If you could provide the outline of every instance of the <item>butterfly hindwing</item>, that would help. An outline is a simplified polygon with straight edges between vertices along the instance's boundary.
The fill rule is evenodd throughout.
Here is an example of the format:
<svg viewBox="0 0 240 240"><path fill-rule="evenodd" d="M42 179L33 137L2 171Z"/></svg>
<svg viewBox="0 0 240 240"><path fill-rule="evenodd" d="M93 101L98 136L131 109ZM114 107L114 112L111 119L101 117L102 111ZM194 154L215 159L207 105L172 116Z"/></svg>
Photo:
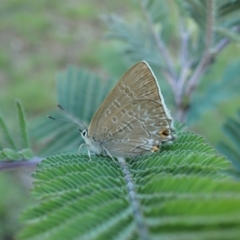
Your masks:
<svg viewBox="0 0 240 240"><path fill-rule="evenodd" d="M90 124L88 132L90 138L92 138L101 143L103 148L107 150L110 154L120 156L137 156L152 151L158 150L158 147L164 142L173 140L173 136L172 119L168 110L165 105L164 100L162 96L156 79L151 69L146 62L143 61L136 64L126 72L106 98L95 114Z"/></svg>

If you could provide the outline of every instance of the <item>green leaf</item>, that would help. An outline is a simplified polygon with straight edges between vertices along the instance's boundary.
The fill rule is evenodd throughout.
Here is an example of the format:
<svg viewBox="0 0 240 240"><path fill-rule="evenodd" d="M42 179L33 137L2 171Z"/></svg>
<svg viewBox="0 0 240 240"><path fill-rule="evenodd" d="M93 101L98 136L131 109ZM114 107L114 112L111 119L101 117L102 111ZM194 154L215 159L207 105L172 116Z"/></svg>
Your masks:
<svg viewBox="0 0 240 240"><path fill-rule="evenodd" d="M2 135L1 137L7 145L8 144L12 149L16 149L15 143L14 142L6 125L0 113L0 134Z"/></svg>
<svg viewBox="0 0 240 240"><path fill-rule="evenodd" d="M229 144L221 142L217 145L218 150L230 160L238 171L240 172L240 156L239 151L238 151L231 146L229 146Z"/></svg>
<svg viewBox="0 0 240 240"><path fill-rule="evenodd" d="M30 159L34 157L34 155L31 149L23 149L20 151L18 151L18 155L19 153L25 161L26 160Z"/></svg>
<svg viewBox="0 0 240 240"><path fill-rule="evenodd" d="M71 66L67 70L60 73L57 79L57 93L58 103L65 109L73 115L77 120L83 122L86 126L90 122L93 115L112 87L115 81L111 80L102 80L99 76L89 73L88 71ZM34 139L44 144L41 153L46 156L60 151L61 153L72 152L76 152L83 141L81 137L78 129L75 125L52 120L47 118L46 115L49 115L57 118L66 119L67 116L61 110L57 112L55 110L36 119L32 126L32 135Z"/></svg>
<svg viewBox="0 0 240 240"><path fill-rule="evenodd" d="M239 66L240 62L236 60L236 62L231 63L226 69L221 79L210 82L208 81L207 85L204 89L204 90L200 92L196 92L193 97L192 104L189 113L189 117L188 122L192 122L200 118L201 114L202 114L208 110L215 107L222 102L226 100L231 96L231 97L235 95L239 94L240 84L240 70Z"/></svg>
<svg viewBox="0 0 240 240"><path fill-rule="evenodd" d="M0 147L0 160L24 160L30 159L34 156L32 150L26 146L30 146L29 139L27 129L27 125L25 116L23 108L19 100L16 100L16 106L18 118L19 127L20 133L20 137L16 135L14 137L14 141L13 139L10 135L10 134L4 121L0 115L0 130L2 130L4 136L0 136L3 141L3 145L1 146ZM22 150L17 150L17 146ZM21 146L26 148L21 149ZM20 143L17 142L20 141Z"/></svg>
<svg viewBox="0 0 240 240"><path fill-rule="evenodd" d="M235 32L228 30L230 29L221 28L223 27L217 27L219 28L215 28L215 30L216 32L224 37L225 37L231 40L232 41L238 42L239 44L240 40L240 36L239 33L233 33Z"/></svg>
<svg viewBox="0 0 240 240"><path fill-rule="evenodd" d="M233 1L215 1L215 2L217 5L218 20L217 24L218 23L217 27L221 28L222 27L229 32L230 36L231 35L231 31L234 35L234 31L238 29L236 28L239 28L240 21L239 16L240 2L239 0L235 0ZM238 32L239 35L239 29L237 32Z"/></svg>
<svg viewBox="0 0 240 240"><path fill-rule="evenodd" d="M205 30L206 25L207 13L208 8L207 7L207 2L205 1L187 0L183 2L184 6L191 17L201 28Z"/></svg>
<svg viewBox="0 0 240 240"><path fill-rule="evenodd" d="M100 104L113 85L113 81L105 81L98 76L89 72L85 70L71 66L65 71L64 71L58 75L57 84L57 93L58 103L64 107L64 108L82 121L89 123L93 115Z"/></svg>
<svg viewBox="0 0 240 240"><path fill-rule="evenodd" d="M151 35L148 28L145 25L145 23L136 23L131 26L128 22L124 22L119 18L115 16L109 16L104 19L105 23L109 29L108 33L106 35L107 38L112 39L119 40L125 43L123 47L123 51L130 59L132 64L138 61L145 60L151 65L159 67L164 67L163 62L159 54L153 38L150 37Z"/></svg>
<svg viewBox="0 0 240 240"><path fill-rule="evenodd" d="M226 1L226 0L224 1L216 1L216 2L219 6L218 5L219 10L218 11L220 16L225 16L239 11L240 7L240 1L238 0L230 1Z"/></svg>
<svg viewBox="0 0 240 240"><path fill-rule="evenodd" d="M32 194L40 200L39 204L30 208L23 214L22 218L25 222L26 226L20 234L20 239L44 240L59 239L146 239L240 239L240 207L239 203L240 193L240 183L225 173L232 169L230 164L225 158L220 156L207 144L203 138L190 132L177 132L178 138L172 145L164 146L160 152L130 160L125 163L121 160L115 162L111 158L92 156L91 162L87 155L57 155L49 157L42 161L33 175L35 179Z"/></svg>
<svg viewBox="0 0 240 240"><path fill-rule="evenodd" d="M208 3L206 2L212 2L212 11L211 16L212 14L214 25L218 28L219 26L219 28L223 26L227 29L231 29L235 26L239 25L240 0L228 1L216 1L194 0L186 0L184 1L180 1L178 2L182 2L182 6L186 9L187 12L200 28L201 29L205 30L208 11Z"/></svg>
<svg viewBox="0 0 240 240"><path fill-rule="evenodd" d="M29 138L28 134L27 127L26 119L23 107L19 100L16 100L17 113L18 115L19 127L21 139L23 149L24 148L29 148L30 146Z"/></svg>
<svg viewBox="0 0 240 240"><path fill-rule="evenodd" d="M224 130L225 136L229 139L228 143L226 140L224 141L219 142L217 146L217 149L229 159L233 164L238 172L240 173L240 147L239 149L240 143L240 114L239 114L237 119L233 119L229 118L226 122L223 127L223 132Z"/></svg>
<svg viewBox="0 0 240 240"><path fill-rule="evenodd" d="M177 81L181 82L183 77L182 73L186 73L184 77L186 79L183 89L189 84L188 80L192 79L192 75L201 61L206 52L212 53L212 60L207 65L214 65L215 59L223 47L228 44L227 39L239 41L240 11L240 7L239 0L233 1L195 0L173 1L141 0L141 4L142 16L135 19L134 25L120 19L122 18L109 16L104 19L109 30L107 36L111 39L122 43L124 56L129 62L134 62L145 59L157 74L160 69L161 73L168 73L167 77L172 75L168 69L170 64L173 70L175 77L170 77L173 82ZM239 88L237 79L239 75L236 70L234 76L230 76L222 81L208 81L207 94L205 98L205 91L193 94L193 102L189 113L191 120L199 119L199 115L207 109L214 106L223 99L230 96L232 90L236 93ZM166 97L173 96L166 91L171 90L165 86L165 80L159 85L167 90L162 91ZM170 60L166 64L165 57L167 52ZM159 80L166 79L166 75L160 75ZM219 94L211 94L213 89L219 91ZM225 87L220 85L226 85L227 93L224 94ZM169 98L169 102L174 104L172 98ZM173 86L172 90L175 97L176 93L173 90ZM198 103L203 100L203 104ZM239 70L239 62L237 66ZM231 80L231 84L227 83ZM215 50L214 55L212 50ZM186 57L185 61L181 62Z"/></svg>
<svg viewBox="0 0 240 240"><path fill-rule="evenodd" d="M6 160L6 157L4 153L2 152L4 151L0 151L0 162L2 160Z"/></svg>
<svg viewBox="0 0 240 240"><path fill-rule="evenodd" d="M12 149L6 148L5 148L1 151L2 153L5 157L5 159L12 160L20 160L21 158L20 154L18 154L18 152Z"/></svg>

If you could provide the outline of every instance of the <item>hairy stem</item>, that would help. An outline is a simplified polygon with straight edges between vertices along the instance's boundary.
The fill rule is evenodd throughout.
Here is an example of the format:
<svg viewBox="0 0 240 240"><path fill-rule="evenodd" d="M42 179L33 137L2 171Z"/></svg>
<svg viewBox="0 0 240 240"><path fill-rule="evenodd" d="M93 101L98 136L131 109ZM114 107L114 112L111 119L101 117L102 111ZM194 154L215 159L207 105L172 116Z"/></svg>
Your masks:
<svg viewBox="0 0 240 240"><path fill-rule="evenodd" d="M180 19L180 23L179 26L181 37L181 41L180 56L180 60L181 68L184 69L187 64L188 54L189 37L189 32L187 32L184 21L183 19Z"/></svg>
<svg viewBox="0 0 240 240"><path fill-rule="evenodd" d="M177 76L176 72L174 70L172 59L171 59L167 49L165 46L164 42L161 39L157 34L154 29L154 25L151 19L143 2L142 0L141 2L141 7L145 16L150 30L156 43L156 45L159 51L163 58L162 58L165 62L167 69L171 77L171 78L168 79L168 81L173 81L169 83L171 84L169 85L173 86L173 83Z"/></svg>
<svg viewBox="0 0 240 240"><path fill-rule="evenodd" d="M39 157L35 157L29 160L13 161L0 161L0 171L15 170L21 168L32 168L36 167L36 165L43 159Z"/></svg>
<svg viewBox="0 0 240 240"><path fill-rule="evenodd" d="M187 84L185 94L186 92L186 95L190 96L197 86L202 76L212 59L213 55L212 55L210 50L212 43L213 36L214 16L215 12L214 5L214 0L208 0L207 3L207 11L206 28L206 32L205 47L204 52L202 58L200 62L193 73Z"/></svg>
<svg viewBox="0 0 240 240"><path fill-rule="evenodd" d="M134 187L134 183L128 166L124 158L120 157L118 157L118 161L120 165L124 175L127 187L129 198L130 203L132 208L134 218L136 222L137 227L140 238L140 239L145 240L150 240L147 228L144 222L143 216L140 208L139 203L137 199L136 192Z"/></svg>
<svg viewBox="0 0 240 240"><path fill-rule="evenodd" d="M231 41L231 40L227 38L224 38L222 39L217 43L213 49L213 53L215 56L225 48ZM236 26L231 29L234 33L240 33L240 25L238 26Z"/></svg>
<svg viewBox="0 0 240 240"><path fill-rule="evenodd" d="M185 107L183 103L184 95L184 89L185 83L188 77L188 74L192 61L188 60L189 55L188 57L189 39L190 35L188 31L186 29L184 20L181 19L179 20L180 24L181 41L180 56L180 62L181 68L177 83L177 90L174 95L175 103L177 108L176 113L176 119L181 122L185 121L184 117Z"/></svg>

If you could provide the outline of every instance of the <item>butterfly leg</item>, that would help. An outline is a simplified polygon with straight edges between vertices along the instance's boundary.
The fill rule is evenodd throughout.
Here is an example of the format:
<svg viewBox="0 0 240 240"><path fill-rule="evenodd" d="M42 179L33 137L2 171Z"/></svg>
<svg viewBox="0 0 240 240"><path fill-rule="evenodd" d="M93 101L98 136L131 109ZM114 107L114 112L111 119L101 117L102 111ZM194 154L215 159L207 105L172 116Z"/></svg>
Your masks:
<svg viewBox="0 0 240 240"><path fill-rule="evenodd" d="M85 146L89 146L85 143L82 143L79 147L77 153L78 155L80 152L82 147Z"/></svg>
<svg viewBox="0 0 240 240"><path fill-rule="evenodd" d="M115 162L115 160L108 150L105 148L103 148L104 150L111 159Z"/></svg>
<svg viewBox="0 0 240 240"><path fill-rule="evenodd" d="M88 149L88 154L90 161L92 161L91 157L91 153Z"/></svg>
<svg viewBox="0 0 240 240"><path fill-rule="evenodd" d="M88 147L89 145L85 143L82 143L79 148L77 154L80 154L81 148L84 146L86 146L88 150L88 155L91 162L91 154Z"/></svg>

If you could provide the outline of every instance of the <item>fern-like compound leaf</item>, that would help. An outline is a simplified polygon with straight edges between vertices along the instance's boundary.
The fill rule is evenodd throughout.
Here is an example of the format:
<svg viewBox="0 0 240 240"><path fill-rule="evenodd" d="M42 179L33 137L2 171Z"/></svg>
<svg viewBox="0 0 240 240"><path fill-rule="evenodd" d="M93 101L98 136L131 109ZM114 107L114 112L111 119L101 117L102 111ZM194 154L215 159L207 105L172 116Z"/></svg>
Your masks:
<svg viewBox="0 0 240 240"><path fill-rule="evenodd" d="M35 181L32 195L41 201L35 206L28 209L23 215L26 226L20 234L20 239L38 240L67 239L120 239L124 240L135 239L240 239L240 182L235 181L232 177L226 174L228 170L232 168L230 163L223 157L218 155L215 150L208 145L202 137L187 131L178 131L178 137L175 143L163 147L160 153L155 153L148 156L142 156L136 159L126 160L129 176L123 171L120 163L107 157L92 156L91 160L85 155L67 154L48 157L41 162L33 175ZM145 232L139 230L139 219L135 216L140 216Z"/></svg>

